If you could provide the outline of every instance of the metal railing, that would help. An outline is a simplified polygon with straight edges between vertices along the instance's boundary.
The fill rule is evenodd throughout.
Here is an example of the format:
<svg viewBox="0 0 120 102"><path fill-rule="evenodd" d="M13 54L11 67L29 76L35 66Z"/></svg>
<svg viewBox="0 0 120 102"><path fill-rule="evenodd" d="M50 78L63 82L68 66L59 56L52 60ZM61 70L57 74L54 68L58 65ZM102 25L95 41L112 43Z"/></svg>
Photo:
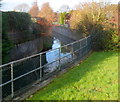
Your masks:
<svg viewBox="0 0 120 102"><path fill-rule="evenodd" d="M70 67L68 66L74 64L74 62L79 61L91 50L91 37L89 36L74 42L60 47L55 49L40 53L15 61L11 62L7 64L6 64L0 66L0 70L2 74L2 84L0 84L0 88L2 88L2 97L3 99L9 96L11 98L15 97L18 94L16 93L21 93L23 89L30 85L33 85L34 82L38 80L42 81L52 76L61 70L65 68ZM46 61L45 63L46 54L48 54L52 51L56 51L57 53L57 58L48 63ZM64 57L63 55L64 53Z"/></svg>

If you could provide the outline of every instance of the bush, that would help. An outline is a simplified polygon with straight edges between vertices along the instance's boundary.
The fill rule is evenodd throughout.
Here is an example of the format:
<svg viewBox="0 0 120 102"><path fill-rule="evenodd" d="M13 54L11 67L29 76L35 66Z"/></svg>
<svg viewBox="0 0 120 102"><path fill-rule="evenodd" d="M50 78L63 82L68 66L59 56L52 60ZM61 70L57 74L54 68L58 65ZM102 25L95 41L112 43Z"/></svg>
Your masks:
<svg viewBox="0 0 120 102"><path fill-rule="evenodd" d="M110 31L107 31L103 30L103 29L102 25L96 25L94 28L93 32L94 31L93 33L92 31L92 41L93 47L92 45L93 49L93 50L97 50L97 51L101 50L105 50L109 49L109 46L110 48L112 38L111 33L108 32Z"/></svg>
<svg viewBox="0 0 120 102"><path fill-rule="evenodd" d="M91 32L92 38L93 50L97 51L100 50L107 50L105 51L112 50L116 50L114 51L118 50L119 44L118 43L118 39L119 41L116 29L112 28L110 28L107 26L100 24L97 25L96 24L93 28Z"/></svg>

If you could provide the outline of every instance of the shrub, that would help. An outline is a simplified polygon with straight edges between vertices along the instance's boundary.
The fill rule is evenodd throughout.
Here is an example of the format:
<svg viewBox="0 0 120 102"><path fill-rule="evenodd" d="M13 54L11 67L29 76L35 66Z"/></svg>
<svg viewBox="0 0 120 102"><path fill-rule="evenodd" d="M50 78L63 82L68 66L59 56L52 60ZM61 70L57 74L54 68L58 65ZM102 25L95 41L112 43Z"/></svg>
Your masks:
<svg viewBox="0 0 120 102"><path fill-rule="evenodd" d="M94 50L98 50L96 51L100 50L104 50L107 49L105 50L109 49L111 42L112 38L111 33L108 32L110 31L107 31L103 30L103 29L102 25L96 25L93 30L95 32L92 32L92 41L93 47L92 45L93 49Z"/></svg>

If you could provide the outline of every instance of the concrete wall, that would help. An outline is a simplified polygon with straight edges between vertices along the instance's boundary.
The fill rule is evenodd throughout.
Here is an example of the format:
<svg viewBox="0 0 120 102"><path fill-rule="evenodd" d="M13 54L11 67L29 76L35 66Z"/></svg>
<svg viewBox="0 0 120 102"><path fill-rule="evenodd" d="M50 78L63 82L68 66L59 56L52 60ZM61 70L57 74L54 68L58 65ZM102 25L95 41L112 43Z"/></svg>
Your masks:
<svg viewBox="0 0 120 102"><path fill-rule="evenodd" d="M69 38L74 40L78 40L82 38L83 37L79 34L78 34L74 31L68 28L63 27L59 27L55 26L57 27L53 27L53 31L58 33Z"/></svg>
<svg viewBox="0 0 120 102"><path fill-rule="evenodd" d="M45 37L41 37L37 39L34 39L36 40L26 42L18 45L13 48L10 52L10 59L11 57L10 61L17 60L28 56L33 55L40 52L45 48L45 50L47 50L44 46L47 41L47 43L51 43L53 42L49 38ZM61 42L65 42L65 44L67 44L73 42L73 41L78 40L82 38L82 36L81 36L78 34L77 34L73 31L68 28L60 27L53 27L53 36L56 37L60 37L58 38ZM51 44L50 45L51 47Z"/></svg>
<svg viewBox="0 0 120 102"><path fill-rule="evenodd" d="M43 49L43 40L41 38L37 38L39 39L36 39L32 41L27 42L16 46L10 51L10 61L17 60L21 58L22 58L35 54L39 52Z"/></svg>

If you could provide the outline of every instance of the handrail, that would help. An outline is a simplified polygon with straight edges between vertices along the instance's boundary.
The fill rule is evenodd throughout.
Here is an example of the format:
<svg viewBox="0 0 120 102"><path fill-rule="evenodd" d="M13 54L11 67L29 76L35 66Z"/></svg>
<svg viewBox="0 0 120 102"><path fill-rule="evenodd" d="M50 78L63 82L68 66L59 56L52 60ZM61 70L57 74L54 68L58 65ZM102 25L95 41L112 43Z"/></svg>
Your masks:
<svg viewBox="0 0 120 102"><path fill-rule="evenodd" d="M27 60L27 59L35 57L41 54L43 54L57 49L68 46L75 43L83 40L90 37L90 34L89 36L82 39L76 41L62 46L54 49L51 49L47 51L41 52L37 54L36 54L23 58L20 59L15 61L12 61L6 64L0 65L0 69L1 68L5 66L19 62L24 61L22 60Z"/></svg>
<svg viewBox="0 0 120 102"><path fill-rule="evenodd" d="M4 81L1 85L0 83L0 87L2 87L10 83L11 83L11 96L14 97L14 90L15 92L14 87L14 81L19 80L17 79L23 78L23 77L35 72L35 71L39 71L40 70L39 76L40 76L39 80L43 80L42 79L44 72L41 72L45 69L44 68L52 64L53 63L58 62L58 65L56 66L55 67L59 66L57 67L59 67L58 70L62 69L61 68L61 64L63 64L63 62L61 63L62 60L66 61L64 58L69 58L70 60L67 59L67 61L73 61L72 62L77 58L74 58L75 53L85 48L85 50L86 48L85 52L90 51L90 49L86 49L89 44L88 43L87 41L90 36L89 36L87 37L86 37L82 39L76 41L62 46L54 49L51 49L47 51L32 55L18 60L10 62L6 64L0 66L0 68L4 69L4 67L10 65L11 79L9 81L5 82ZM31 58L36 57L36 56L39 57L40 61L39 59L39 67L35 67L35 68L24 73L14 78L14 64L17 63L18 63ZM40 55L47 53L51 51L57 50L58 48L59 54L58 52L59 56L59 57L53 61L45 64L43 66L41 62L41 58L42 56ZM70 44L71 46L70 50L69 54L68 54L64 56L59 55L61 54L60 50L61 52L61 48L69 46ZM74 50L74 44L80 44L79 45L79 46L77 45L77 49L75 48ZM82 43L80 42L84 40L85 42L85 44L81 45Z"/></svg>
<svg viewBox="0 0 120 102"><path fill-rule="evenodd" d="M38 67L38 68L30 71L20 76L15 78L12 80L10 80L2 84L0 84L0 87L12 82L25 76L33 72L43 68L44 67L51 64L52 63L57 62L55 61L59 61L60 60L58 59L54 61L44 65L42 67ZM71 54L67 55L59 59L63 59L66 57L70 55ZM83 46L83 47L79 49L80 50L86 47L87 46ZM77 51L78 51L79 50L77 50ZM12 64L13 64L13 63L12 62Z"/></svg>

